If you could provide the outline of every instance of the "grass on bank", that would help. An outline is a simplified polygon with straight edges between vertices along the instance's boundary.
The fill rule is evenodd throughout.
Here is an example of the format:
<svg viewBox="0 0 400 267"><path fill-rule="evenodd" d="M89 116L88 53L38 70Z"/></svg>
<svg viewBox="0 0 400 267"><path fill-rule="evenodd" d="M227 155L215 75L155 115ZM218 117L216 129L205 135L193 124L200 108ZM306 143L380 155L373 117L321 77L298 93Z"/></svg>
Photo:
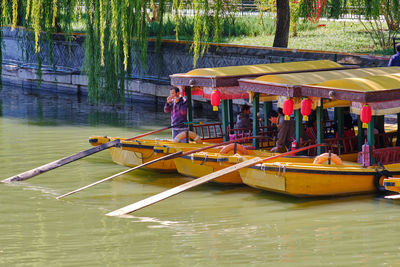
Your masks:
<svg viewBox="0 0 400 267"><path fill-rule="evenodd" d="M347 21L327 20L321 19L318 23L304 22L299 22L297 30L297 36L293 37L292 31L290 34L288 48L295 49L303 49L327 51L381 55L393 55L393 48L389 48L383 49L374 45L374 43L369 34L358 20ZM272 47L274 38L275 28L275 21L272 17L264 16L262 23L257 15L252 16L241 16L223 20L223 34L219 42L222 43L242 45ZM182 17L179 23L179 40L193 41L194 32L194 18L189 16L187 17ZM175 28L176 24L171 15L165 15L163 31L163 39L170 39L175 40ZM153 38L157 37L158 22L150 22L148 28L148 36ZM84 31L84 26L78 23L74 26L74 30L79 32ZM212 35L209 42L213 42ZM212 28L210 32L215 32Z"/></svg>
<svg viewBox="0 0 400 267"><path fill-rule="evenodd" d="M354 53L381 54L388 55L393 54L393 48L382 49L374 46L374 44L369 34L359 22L339 21L321 21L313 27L303 27L306 29L299 29L297 36L293 37L291 33L289 40L288 48L342 52ZM227 38L224 41L228 43L246 45L272 46L274 38L274 35L259 35L261 36L249 37L242 36Z"/></svg>
<svg viewBox="0 0 400 267"><path fill-rule="evenodd" d="M389 55L393 54L393 48L382 49L375 46L369 34L359 21L347 21L321 20L317 23L305 22L300 22L297 29L297 36L293 37L291 32L290 34L288 48L317 50L353 53L360 53L380 55ZM254 46L264 46L271 47L274 39L275 25L275 20L269 17L264 17L262 24L257 16L244 16L242 17L237 17L233 20L225 20L223 26L224 31L220 43L224 43ZM187 17L180 21L179 26L179 40L192 40L193 36L193 18ZM165 23L163 39L175 39L175 22L168 18ZM149 25L149 36L156 36L156 32L157 26L155 22Z"/></svg>

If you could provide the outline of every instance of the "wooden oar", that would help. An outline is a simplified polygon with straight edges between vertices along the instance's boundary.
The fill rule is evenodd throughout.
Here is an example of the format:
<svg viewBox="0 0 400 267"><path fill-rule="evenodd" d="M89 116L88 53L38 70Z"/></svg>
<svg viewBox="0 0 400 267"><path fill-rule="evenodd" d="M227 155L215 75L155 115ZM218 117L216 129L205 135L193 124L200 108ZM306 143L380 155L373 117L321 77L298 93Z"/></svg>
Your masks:
<svg viewBox="0 0 400 267"><path fill-rule="evenodd" d="M248 167L270 160L289 155L293 153L297 153L305 150L320 146L324 146L324 144L315 144L284 153L274 156L262 159L258 157L248 160L242 162L207 175L173 188L150 197L119 209L106 214L108 216L119 216L127 214L136 211L145 207L151 205L180 193L194 187L202 184L209 181L217 178L223 175L231 173L243 168Z"/></svg>
<svg viewBox="0 0 400 267"><path fill-rule="evenodd" d="M185 122L181 123L178 124L174 125L173 125L156 130L149 132L138 136L132 137L134 138L125 139L125 141L130 141L136 139L138 139L145 136L157 133L168 129L178 127L183 125L196 124L200 124L200 122Z"/></svg>
<svg viewBox="0 0 400 267"><path fill-rule="evenodd" d="M400 199L400 194L395 194L397 195L392 195L386 196L383 198L388 199Z"/></svg>
<svg viewBox="0 0 400 267"><path fill-rule="evenodd" d="M166 160L184 156L199 152L216 147L223 145L229 144L234 142L243 141L255 138L260 138L258 137L246 137L244 138L238 139L221 143L216 144L201 148L189 151L183 153L182 151L176 152L153 160L142 164L121 172L108 177L85 186L64 194L57 197L55 198L59 199L78 192L88 188L106 181L132 171L146 166L162 160Z"/></svg>
<svg viewBox="0 0 400 267"><path fill-rule="evenodd" d="M8 178L1 181L1 182L5 183L19 181L23 181L31 178L40 174L62 166L77 160L88 156L101 151L108 148L115 146L121 142L117 139L106 143L89 149L58 160L52 162L41 166L36 168L19 174Z"/></svg>
<svg viewBox="0 0 400 267"><path fill-rule="evenodd" d="M94 147L84 151L79 152L70 156L63 158L41 166L36 168L2 180L1 182L6 183L18 181L23 181L31 178L40 174L62 166L77 160L88 156L106 149L120 144L120 140L116 139L107 143ZM125 140L131 140L140 138L149 135L156 133L175 127L186 124L196 124L200 122L185 122L177 125L170 126L157 130L149 132L127 139Z"/></svg>

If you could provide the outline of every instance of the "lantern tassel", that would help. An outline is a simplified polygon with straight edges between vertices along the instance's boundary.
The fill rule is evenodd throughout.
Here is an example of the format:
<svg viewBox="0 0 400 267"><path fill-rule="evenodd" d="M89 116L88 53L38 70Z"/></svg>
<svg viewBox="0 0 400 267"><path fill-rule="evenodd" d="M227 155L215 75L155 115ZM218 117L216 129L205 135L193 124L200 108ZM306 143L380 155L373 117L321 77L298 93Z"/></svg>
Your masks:
<svg viewBox="0 0 400 267"><path fill-rule="evenodd" d="M362 128L368 128L368 124L367 123L363 123L362 126Z"/></svg>
<svg viewBox="0 0 400 267"><path fill-rule="evenodd" d="M213 106L213 111L218 111L218 106Z"/></svg>
<svg viewBox="0 0 400 267"><path fill-rule="evenodd" d="M303 118L304 121L308 121L308 116L306 115L304 115Z"/></svg>
<svg viewBox="0 0 400 267"><path fill-rule="evenodd" d="M290 116L289 115L285 115L284 119L286 120L290 120Z"/></svg>

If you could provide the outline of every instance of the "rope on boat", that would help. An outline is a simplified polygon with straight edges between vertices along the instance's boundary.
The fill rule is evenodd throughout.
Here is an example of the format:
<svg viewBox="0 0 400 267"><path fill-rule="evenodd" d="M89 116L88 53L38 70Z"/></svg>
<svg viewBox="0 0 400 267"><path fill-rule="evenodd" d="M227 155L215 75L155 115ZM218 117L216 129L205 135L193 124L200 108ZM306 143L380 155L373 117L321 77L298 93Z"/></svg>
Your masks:
<svg viewBox="0 0 400 267"><path fill-rule="evenodd" d="M206 162L207 158L207 153L204 153L204 158L202 162L199 164L202 165Z"/></svg>
<svg viewBox="0 0 400 267"><path fill-rule="evenodd" d="M379 193L383 193L387 191L386 190L382 183L381 185L381 177L384 176L387 178L392 177L393 177L391 173L387 170L381 162L378 162L376 169L376 173L373 180L375 188L376 188ZM381 168L381 170L378 169Z"/></svg>

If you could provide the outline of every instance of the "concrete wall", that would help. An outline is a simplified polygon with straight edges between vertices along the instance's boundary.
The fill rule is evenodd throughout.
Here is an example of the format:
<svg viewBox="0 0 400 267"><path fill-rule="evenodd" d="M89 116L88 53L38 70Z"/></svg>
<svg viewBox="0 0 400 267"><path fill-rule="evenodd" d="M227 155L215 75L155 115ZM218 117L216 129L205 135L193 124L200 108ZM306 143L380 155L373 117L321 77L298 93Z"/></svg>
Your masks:
<svg viewBox="0 0 400 267"><path fill-rule="evenodd" d="M232 45L210 45L208 53L199 59L196 67L217 67L235 65L263 64L268 63L325 59L336 60L340 63L358 65L364 67L387 66L388 57L377 57L362 55L304 50L285 49L266 47L255 47ZM149 41L148 48L148 58L147 71L144 76L140 66L135 67L126 82L127 96L132 95L144 95L166 97L169 93L169 75L176 73L183 73L193 69L193 55L190 49L191 42L163 41L161 55L156 54L154 41ZM86 94L88 81L82 70L84 55L84 35L75 35L71 41L67 41L63 35L54 35L53 51L52 60L46 43L41 44L42 53L41 58L43 66L40 89L74 93L81 93ZM34 45L32 33L18 29L3 28L4 49L3 54L3 81L7 83L33 86L38 83L37 66L37 56L34 52Z"/></svg>

